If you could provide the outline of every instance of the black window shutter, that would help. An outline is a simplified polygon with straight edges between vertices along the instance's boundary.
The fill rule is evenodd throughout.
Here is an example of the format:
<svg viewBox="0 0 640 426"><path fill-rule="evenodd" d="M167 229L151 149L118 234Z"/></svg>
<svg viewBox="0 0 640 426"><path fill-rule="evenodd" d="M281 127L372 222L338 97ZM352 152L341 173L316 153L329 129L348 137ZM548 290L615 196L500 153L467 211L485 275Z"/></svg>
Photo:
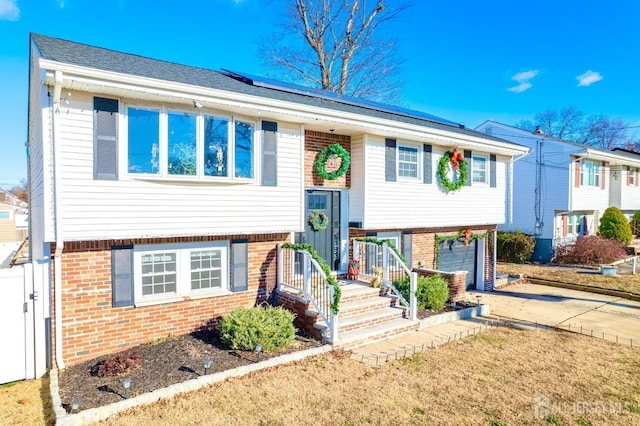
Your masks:
<svg viewBox="0 0 640 426"><path fill-rule="evenodd" d="M432 154L432 145L428 144L423 144L423 183L427 184L431 184L433 178L432 173L433 175Z"/></svg>
<svg viewBox="0 0 640 426"><path fill-rule="evenodd" d="M134 291L133 268L133 246L114 246L112 249L112 306L117 307L130 306L134 304Z"/></svg>
<svg viewBox="0 0 640 426"><path fill-rule="evenodd" d="M232 273L231 276L231 291L236 292L248 290L248 242L245 238L244 240L233 240L231 244Z"/></svg>
<svg viewBox="0 0 640 426"><path fill-rule="evenodd" d="M117 170L118 166L117 155L117 132L118 100L112 99L94 97L94 179L99 180L117 180Z"/></svg>
<svg viewBox="0 0 640 426"><path fill-rule="evenodd" d="M472 178L472 169L473 167L471 157L472 159L472 154L471 150L464 150L463 152L464 158L467 164L468 172L466 186L471 186Z"/></svg>
<svg viewBox="0 0 640 426"><path fill-rule="evenodd" d="M496 177L496 162L497 158L495 154L490 154L490 187L496 188L495 187L497 186Z"/></svg>
<svg viewBox="0 0 640 426"><path fill-rule="evenodd" d="M396 139L385 139L385 180L389 182L396 182Z"/></svg>
<svg viewBox="0 0 640 426"><path fill-rule="evenodd" d="M262 155L262 186L277 186L277 122L262 121L263 138Z"/></svg>
<svg viewBox="0 0 640 426"><path fill-rule="evenodd" d="M407 266L411 269L412 261L412 233L409 231L404 231L402 237L403 237L402 246L402 253L404 257L407 262Z"/></svg>

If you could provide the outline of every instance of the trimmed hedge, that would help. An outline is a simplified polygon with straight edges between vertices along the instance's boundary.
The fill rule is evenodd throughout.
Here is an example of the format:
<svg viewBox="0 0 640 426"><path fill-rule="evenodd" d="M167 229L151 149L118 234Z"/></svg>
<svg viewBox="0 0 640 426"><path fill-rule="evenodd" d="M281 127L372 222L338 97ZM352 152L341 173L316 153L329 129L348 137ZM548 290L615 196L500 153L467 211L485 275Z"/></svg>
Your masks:
<svg viewBox="0 0 640 426"><path fill-rule="evenodd" d="M425 309L439 310L443 308L449 298L449 289L448 282L438 274L430 277L426 277L418 276L416 296L418 307ZM407 301L409 301L410 291L410 278L406 275L404 278L396 281L393 284Z"/></svg>
<svg viewBox="0 0 640 426"><path fill-rule="evenodd" d="M535 249L535 238L525 234L518 230L514 232L503 232L499 231L497 234L497 256L498 260L514 263L524 263L529 261Z"/></svg>
<svg viewBox="0 0 640 426"><path fill-rule="evenodd" d="M630 225L623 213L616 206L612 206L606 209L600 221L599 231L599 235L604 238L617 241L625 245L630 244L633 238Z"/></svg>
<svg viewBox="0 0 640 426"><path fill-rule="evenodd" d="M293 325L294 315L282 307L257 307L251 308L239 308L234 310L222 319L219 329L221 340L233 349L253 351L258 343L262 345L263 351L267 352L288 347L295 336L296 329Z"/></svg>

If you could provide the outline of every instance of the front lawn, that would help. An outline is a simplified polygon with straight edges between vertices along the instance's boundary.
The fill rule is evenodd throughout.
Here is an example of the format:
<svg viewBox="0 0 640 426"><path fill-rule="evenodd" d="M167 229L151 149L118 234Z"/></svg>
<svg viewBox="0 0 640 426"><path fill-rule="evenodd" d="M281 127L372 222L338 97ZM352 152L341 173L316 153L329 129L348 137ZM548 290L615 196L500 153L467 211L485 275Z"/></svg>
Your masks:
<svg viewBox="0 0 640 426"><path fill-rule="evenodd" d="M136 408L104 423L111 425L205 424L212 425L285 425L308 424L326 425L501 424L549 424L541 418L546 413L554 424L640 424L640 364L637 350L583 336L558 331L525 331L501 328L490 331L374 369L338 353L331 354L235 379L149 406Z"/></svg>
<svg viewBox="0 0 640 426"><path fill-rule="evenodd" d="M624 291L636 294L640 294L640 271L635 275L628 275L606 276L602 275L595 270L587 268L578 268L549 265L515 264L499 262L497 265L497 273L515 274L519 273L529 277L583 285Z"/></svg>

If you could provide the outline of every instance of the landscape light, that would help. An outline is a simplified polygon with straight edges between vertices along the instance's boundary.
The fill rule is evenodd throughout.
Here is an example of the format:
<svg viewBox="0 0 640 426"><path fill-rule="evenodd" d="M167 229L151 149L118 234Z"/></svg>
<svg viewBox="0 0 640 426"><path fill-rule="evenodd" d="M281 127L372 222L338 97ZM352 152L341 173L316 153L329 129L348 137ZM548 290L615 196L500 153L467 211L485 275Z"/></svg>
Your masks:
<svg viewBox="0 0 640 426"><path fill-rule="evenodd" d="M78 412L80 407L82 403L82 399L78 397L74 398L73 397L71 404L71 413L75 414L76 413Z"/></svg>
<svg viewBox="0 0 640 426"><path fill-rule="evenodd" d="M128 378L122 378L122 384L125 390L125 398L129 399L129 390L131 386L132 381L131 378L126 377Z"/></svg>
<svg viewBox="0 0 640 426"><path fill-rule="evenodd" d="M262 350L263 349L261 344L259 343L258 343L255 348L255 350L257 353L257 362L260 362L260 358Z"/></svg>
<svg viewBox="0 0 640 426"><path fill-rule="evenodd" d="M210 359L206 359L203 361L204 371L204 375L206 375L208 374L208 370L211 366L212 364L212 360Z"/></svg>

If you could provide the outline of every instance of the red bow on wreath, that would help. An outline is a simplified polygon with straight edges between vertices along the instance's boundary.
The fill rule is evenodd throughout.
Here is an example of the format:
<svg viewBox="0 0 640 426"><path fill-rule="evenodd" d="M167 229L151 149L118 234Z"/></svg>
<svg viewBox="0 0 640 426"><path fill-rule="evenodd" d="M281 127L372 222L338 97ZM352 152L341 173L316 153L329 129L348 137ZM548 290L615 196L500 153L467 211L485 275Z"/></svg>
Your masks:
<svg viewBox="0 0 640 426"><path fill-rule="evenodd" d="M460 153L455 149L452 152L450 159L453 169L457 170L459 167L459 163L463 158L462 154Z"/></svg>

